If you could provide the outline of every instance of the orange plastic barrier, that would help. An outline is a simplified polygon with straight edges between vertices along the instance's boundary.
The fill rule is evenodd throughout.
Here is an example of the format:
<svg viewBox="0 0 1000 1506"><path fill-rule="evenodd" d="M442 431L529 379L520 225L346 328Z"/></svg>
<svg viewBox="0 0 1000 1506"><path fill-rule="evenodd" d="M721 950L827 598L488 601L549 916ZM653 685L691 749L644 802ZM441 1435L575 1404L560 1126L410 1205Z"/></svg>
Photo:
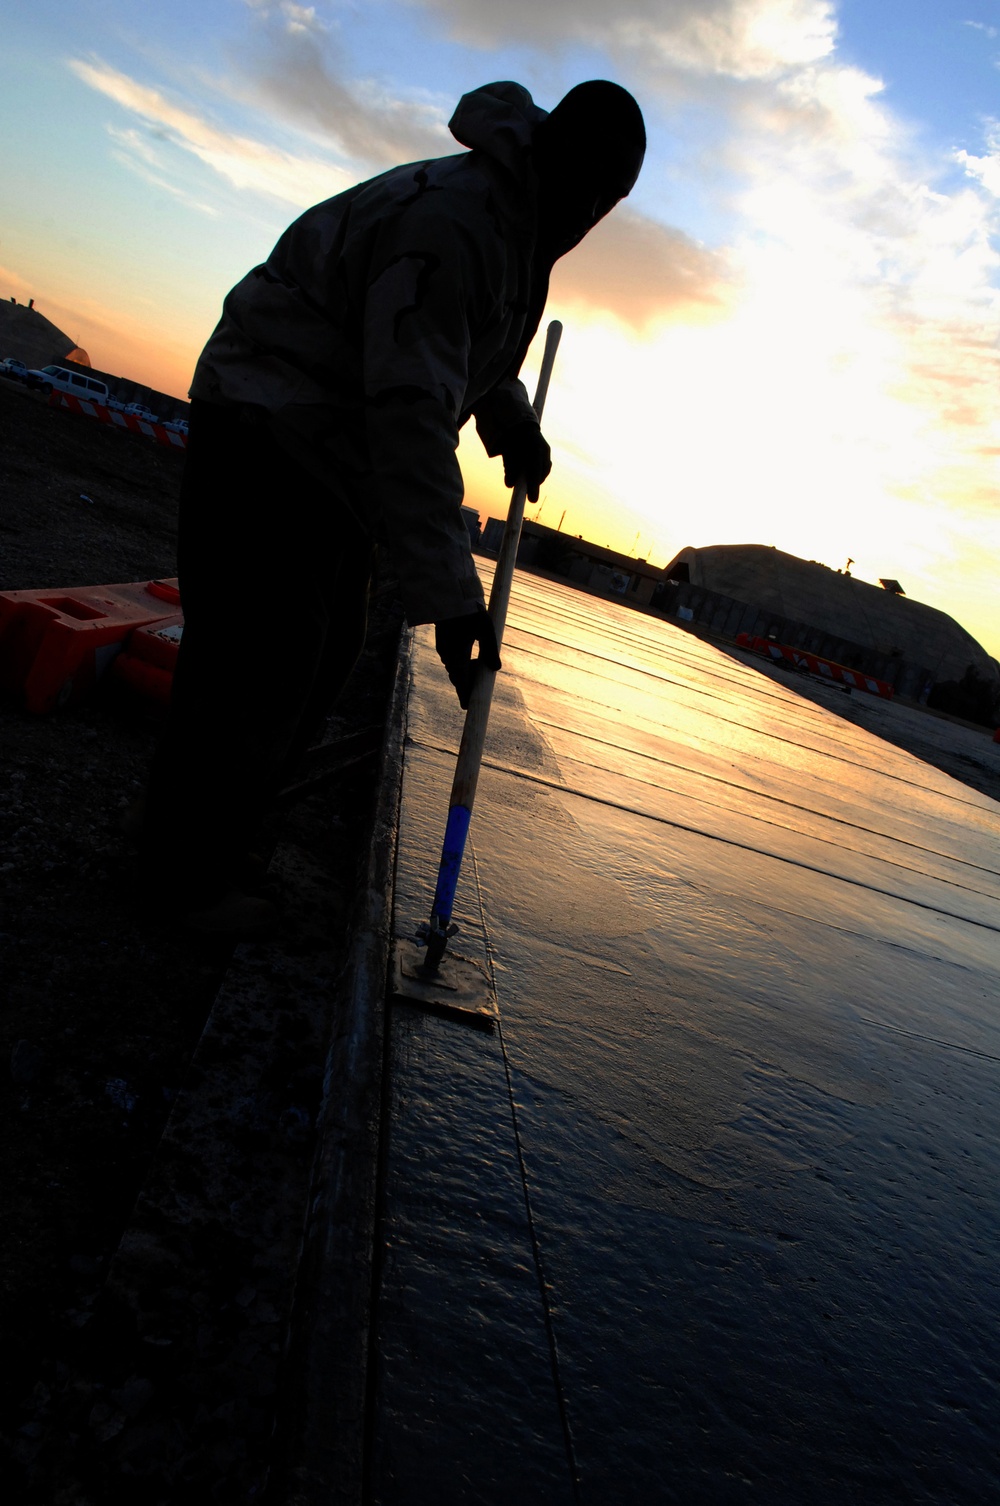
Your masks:
<svg viewBox="0 0 1000 1506"><path fill-rule="evenodd" d="M778 644L766 638L752 636L744 631L735 640L738 645L777 661L783 660L811 673L886 698L892 698L895 689L889 683L832 661L787 645Z"/></svg>
<svg viewBox="0 0 1000 1506"><path fill-rule="evenodd" d="M183 616L179 614L133 630L122 653L115 659L113 673L133 690L165 707L169 705L175 663L183 628Z"/></svg>
<svg viewBox="0 0 1000 1506"><path fill-rule="evenodd" d="M102 404L55 391L49 395L48 403L49 407L62 408L78 414L94 418L103 423L141 433L153 438L160 444L182 449L187 448L187 435L166 429L161 423L152 424L133 415L126 414L116 409L110 409Z"/></svg>
<svg viewBox="0 0 1000 1506"><path fill-rule="evenodd" d="M176 579L78 588L0 592L0 689L21 696L26 710L38 714L81 701L110 666L133 629L176 614L180 600Z"/></svg>

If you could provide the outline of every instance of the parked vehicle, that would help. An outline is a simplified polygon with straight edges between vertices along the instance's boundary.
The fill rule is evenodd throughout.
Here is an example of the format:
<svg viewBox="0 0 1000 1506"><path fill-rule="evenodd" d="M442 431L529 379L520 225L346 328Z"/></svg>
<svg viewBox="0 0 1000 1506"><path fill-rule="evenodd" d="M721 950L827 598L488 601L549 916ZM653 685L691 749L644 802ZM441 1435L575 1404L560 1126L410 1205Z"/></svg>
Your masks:
<svg viewBox="0 0 1000 1506"><path fill-rule="evenodd" d="M167 431L179 433L186 436L189 431L189 424L187 420L183 419L179 419L166 422L162 425Z"/></svg>
<svg viewBox="0 0 1000 1506"><path fill-rule="evenodd" d="M154 424L158 422L158 417L142 403L136 401L126 405L122 411L127 415L136 417L146 422Z"/></svg>
<svg viewBox="0 0 1000 1506"><path fill-rule="evenodd" d="M28 370L25 363L16 358L8 357L0 365L0 374L9 378L23 381Z"/></svg>
<svg viewBox="0 0 1000 1506"><path fill-rule="evenodd" d="M41 390L46 396L55 390L77 397L106 405L110 391L105 383L95 378L88 377L53 364L39 369L26 369L25 378L28 385Z"/></svg>

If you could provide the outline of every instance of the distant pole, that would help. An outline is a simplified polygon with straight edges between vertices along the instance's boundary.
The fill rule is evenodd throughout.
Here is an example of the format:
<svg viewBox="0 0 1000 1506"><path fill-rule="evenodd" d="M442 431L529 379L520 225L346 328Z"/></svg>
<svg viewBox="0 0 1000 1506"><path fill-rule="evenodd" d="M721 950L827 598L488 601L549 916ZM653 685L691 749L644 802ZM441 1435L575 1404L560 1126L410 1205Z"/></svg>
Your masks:
<svg viewBox="0 0 1000 1506"><path fill-rule="evenodd" d="M496 674L480 662L471 691L455 773L430 922L419 933L427 942L427 953L421 971L430 976L437 972L450 936L455 928L450 924L456 890L477 787ZM502 643L526 498L526 483L522 477L513 490L504 535L490 597L489 608L498 644ZM541 418L562 329L560 321L549 323L533 406L537 417Z"/></svg>

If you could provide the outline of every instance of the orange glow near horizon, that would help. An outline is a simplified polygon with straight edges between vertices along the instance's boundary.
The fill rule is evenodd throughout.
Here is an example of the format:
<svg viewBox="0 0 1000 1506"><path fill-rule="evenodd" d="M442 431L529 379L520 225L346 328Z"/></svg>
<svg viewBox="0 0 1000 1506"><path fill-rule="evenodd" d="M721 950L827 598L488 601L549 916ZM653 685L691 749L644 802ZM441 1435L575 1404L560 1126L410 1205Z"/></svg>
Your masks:
<svg viewBox="0 0 1000 1506"><path fill-rule="evenodd" d="M588 318L585 308L559 310L570 329L552 386L545 428L553 448L554 467L537 504L527 506L526 517L663 567L682 547L724 543L764 543L838 567L847 556L830 545L824 506L782 512L749 504L740 492L753 493L752 479L733 474L731 517L715 506L716 528L707 536L699 525L704 508L689 504L705 483L701 455L711 447L715 414L706 410L702 435L689 424L686 434L673 435L663 465L656 464L664 426L657 422L656 405L668 406L678 391L675 380L693 388L703 367L712 384L712 332L703 325L672 329L667 340L680 343L673 370L664 366L662 338L645 339L605 319ZM90 297L74 299L68 286L59 298L46 299L44 290L8 269L0 269L10 293L24 304L33 296L36 308L87 350L94 368L136 380L173 397L185 399L205 330L172 328L168 317L152 331L139 315L123 319ZM920 568L921 556L936 545L932 534L910 543L898 537L890 550L891 498L870 493L878 514L868 518L863 531L875 538L875 550L853 546L856 576L875 582L881 574L900 577L908 594L955 616L990 653L1000 657L1000 634L995 611L994 557L989 545L968 536L961 558L941 540L943 564L929 581ZM466 502L482 516L506 517L509 496L499 460L486 457L471 421L462 432L459 456L466 484ZM657 381L627 395L608 389L601 374L619 361L623 341L640 385L643 361L657 363ZM915 410L901 405L896 416L907 420L896 441L905 448L919 441ZM599 442L602 430L607 434L607 462L596 467L580 436ZM731 323L720 332L731 365L738 350L739 332ZM782 371L777 358L769 375L772 391L781 389ZM526 364L526 386L532 391L537 341ZM821 489L832 501L838 477L825 476ZM909 499L931 518L931 500ZM962 492L963 476L949 477L956 494ZM628 505L623 496L642 496L643 506ZM963 528L960 510L953 513L951 527ZM850 401L865 402L864 390ZM976 527L973 513L966 531Z"/></svg>
<svg viewBox="0 0 1000 1506"><path fill-rule="evenodd" d="M167 310L161 327L152 326L141 317L129 318L89 297L77 293L70 282L48 297L44 288L6 267L0 267L4 298L15 297L22 305L34 298L35 309L87 352L93 368L141 383L169 396L185 400L202 341L193 331L186 339L175 334Z"/></svg>

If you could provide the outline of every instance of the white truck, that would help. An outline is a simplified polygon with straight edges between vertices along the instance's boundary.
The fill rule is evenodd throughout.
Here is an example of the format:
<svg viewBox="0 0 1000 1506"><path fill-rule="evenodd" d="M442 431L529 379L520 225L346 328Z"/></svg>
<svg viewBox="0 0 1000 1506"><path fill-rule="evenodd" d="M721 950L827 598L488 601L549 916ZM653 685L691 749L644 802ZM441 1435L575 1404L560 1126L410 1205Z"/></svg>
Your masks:
<svg viewBox="0 0 1000 1506"><path fill-rule="evenodd" d="M53 364L39 369L29 369L24 376L28 385L40 390L47 396L54 390L83 399L107 405L110 394L106 383Z"/></svg>

